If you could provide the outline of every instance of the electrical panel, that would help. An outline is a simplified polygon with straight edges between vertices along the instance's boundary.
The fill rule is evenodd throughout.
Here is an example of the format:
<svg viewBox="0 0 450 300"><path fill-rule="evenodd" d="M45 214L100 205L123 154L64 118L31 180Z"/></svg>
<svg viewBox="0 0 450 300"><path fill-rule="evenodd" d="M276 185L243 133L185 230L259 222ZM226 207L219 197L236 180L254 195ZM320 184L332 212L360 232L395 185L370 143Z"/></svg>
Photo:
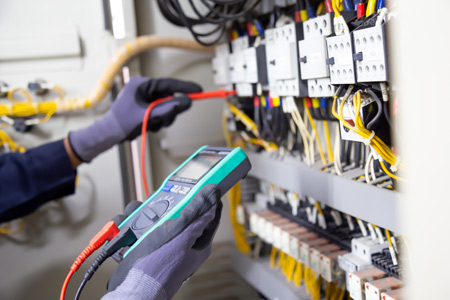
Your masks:
<svg viewBox="0 0 450 300"><path fill-rule="evenodd" d="M238 249L253 256L254 265L267 264L273 272L280 272L298 287L296 295L291 297L288 289L278 285L269 290L265 287L273 282L270 277L260 277L265 283L249 281L270 298L287 299L293 298L308 299L342 299L347 291L352 299L369 300L397 297L395 293L403 288L403 266L409 262L402 254L408 251L395 219L395 207L398 203L398 182L404 179L403 164L398 154L395 139L397 91L390 87L385 29L392 24L387 16L390 12L381 0L377 11L372 3L363 11L361 2L358 11L353 11L353 6L345 3L343 11L327 2L324 6L301 1L293 5L283 1L274 1L274 11L259 15L256 9L252 17L230 25L231 31L232 59L230 63L231 77L238 96L228 99L226 113L230 142L244 143L253 168L231 200L240 202L236 211L239 221L235 228ZM247 37L248 45L241 42L243 37ZM246 271L241 271L240 275L246 278Z"/></svg>

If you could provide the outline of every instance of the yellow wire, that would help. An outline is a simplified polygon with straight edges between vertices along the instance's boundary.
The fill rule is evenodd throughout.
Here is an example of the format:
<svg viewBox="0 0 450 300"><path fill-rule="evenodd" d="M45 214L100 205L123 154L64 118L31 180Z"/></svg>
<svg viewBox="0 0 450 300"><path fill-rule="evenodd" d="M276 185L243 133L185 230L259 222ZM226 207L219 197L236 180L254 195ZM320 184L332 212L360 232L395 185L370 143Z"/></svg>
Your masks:
<svg viewBox="0 0 450 300"><path fill-rule="evenodd" d="M26 149L22 146L12 140L10 136L5 132L0 130L0 140L2 145L6 143L10 147L11 151L12 152L16 152L18 151L22 153L26 151Z"/></svg>
<svg viewBox="0 0 450 300"><path fill-rule="evenodd" d="M355 115L355 127L349 124L343 117L343 109L347 99L343 98L341 103L339 107L339 112L336 111L337 96L334 97L332 112L335 117L340 120L343 125L349 129L360 135L365 139L368 139L372 134L372 132L366 129L363 124L360 116L361 104L361 96L359 91L354 95L353 99ZM379 155L386 161L391 165L395 165L397 161L397 157L393 153L391 149L375 134L371 140L370 139L370 144ZM399 164L399 169L402 169L402 164Z"/></svg>
<svg viewBox="0 0 450 300"><path fill-rule="evenodd" d="M311 284L312 283L311 278L311 274L312 270L309 267L305 266L305 286L306 292L307 294L311 294L312 290L311 292L312 287Z"/></svg>
<svg viewBox="0 0 450 300"><path fill-rule="evenodd" d="M315 206L317 209L319 213L319 214L323 215L323 212L318 201L317 203L316 201Z"/></svg>
<svg viewBox="0 0 450 300"><path fill-rule="evenodd" d="M53 92L54 90L58 95L60 99L61 101L66 94L66 91L61 87L57 85L56 84L53 88Z"/></svg>
<svg viewBox="0 0 450 300"><path fill-rule="evenodd" d="M314 275L314 279L313 292L311 296L311 299L318 300L320 300L320 293L322 281L322 277L321 276L317 276L313 270Z"/></svg>
<svg viewBox="0 0 450 300"><path fill-rule="evenodd" d="M326 282L325 283L325 300L330 300L330 295L331 285L331 281L330 283Z"/></svg>
<svg viewBox="0 0 450 300"><path fill-rule="evenodd" d="M287 275L286 273L286 277L288 281L288 282L292 282L296 265L296 260L292 257L288 255L288 265L286 269Z"/></svg>
<svg viewBox="0 0 450 300"><path fill-rule="evenodd" d="M303 264L299 261L296 262L296 267L294 275L294 282L296 286L300 286L303 278Z"/></svg>
<svg viewBox="0 0 450 300"><path fill-rule="evenodd" d="M390 172L389 171L386 167L384 163L384 161L380 161L380 164L383 170L386 174L392 178L400 181L404 181L404 178L399 177L395 175Z"/></svg>
<svg viewBox="0 0 450 300"><path fill-rule="evenodd" d="M241 198L240 181L233 187L232 187L229 193L230 213L230 218L236 243L236 246L241 253L246 254L250 252L251 248L246 239L245 232L242 224L239 224L237 220L236 211L237 207L241 204Z"/></svg>
<svg viewBox="0 0 450 300"><path fill-rule="evenodd" d="M274 151L278 150L278 146L272 142L268 142L261 139L252 138L248 138L248 140L250 143L258 145L264 147L264 149L268 152Z"/></svg>
<svg viewBox="0 0 450 300"><path fill-rule="evenodd" d="M316 11L316 15L318 16L324 14L325 12L325 7L324 2L320 2L320 3Z"/></svg>
<svg viewBox="0 0 450 300"><path fill-rule="evenodd" d="M339 293L337 297L336 296L336 300L342 300L344 298L345 294L345 289L343 289L337 288L337 289Z"/></svg>
<svg viewBox="0 0 450 300"><path fill-rule="evenodd" d="M390 247L394 247L393 246L390 233L388 229L385 229L387 239Z"/></svg>
<svg viewBox="0 0 450 300"><path fill-rule="evenodd" d="M330 163L334 162L334 159L332 150L330 134L327 120L323 121L325 131L326 139L327 152L328 160Z"/></svg>
<svg viewBox="0 0 450 300"><path fill-rule="evenodd" d="M284 252L280 251L279 254L278 260L276 266L277 269L283 268L284 266L285 260L285 256Z"/></svg>
<svg viewBox="0 0 450 300"><path fill-rule="evenodd" d="M264 147L267 152L270 152L278 150L278 147L272 142L268 142L263 140L259 138L259 134L257 126L245 113L240 110L235 106L229 103L227 103L227 105L231 112L235 115L236 119L236 120L241 121L245 125L247 130L252 132L257 138L249 138L248 141L254 144L256 144ZM226 122L226 120L222 120L222 122ZM227 126L223 123L222 127L223 126Z"/></svg>
<svg viewBox="0 0 450 300"><path fill-rule="evenodd" d="M26 102L31 103L31 96L29 92L22 88L16 88L9 90L7 94L7 97L11 102L16 103L20 102L19 100L14 98L14 93L16 92L20 92L23 96L24 94Z"/></svg>
<svg viewBox="0 0 450 300"><path fill-rule="evenodd" d="M300 13L302 21L307 21L309 18L308 14L306 10L301 10Z"/></svg>
<svg viewBox="0 0 450 300"><path fill-rule="evenodd" d="M318 144L319 151L322 162L324 165L327 164L323 150L321 144L316 127L313 119L308 108L306 99L305 98L303 99L304 103L305 110L307 113L307 115L313 129L316 139L317 144Z"/></svg>
<svg viewBox="0 0 450 300"><path fill-rule="evenodd" d="M227 103L228 108L229 108L234 115L235 115L237 120L242 122L248 128L246 129L250 131L257 137L259 137L259 133L257 127L257 125L243 112L233 105L229 103Z"/></svg>
<svg viewBox="0 0 450 300"><path fill-rule="evenodd" d="M369 0L367 6L366 13L366 17L368 17L374 13L376 9L377 0Z"/></svg>
<svg viewBox="0 0 450 300"><path fill-rule="evenodd" d="M335 18L341 16L340 11L339 9L341 4L342 4L342 0L332 0L332 4L333 10L335 14Z"/></svg>
<svg viewBox="0 0 450 300"><path fill-rule="evenodd" d="M278 250L276 247L272 247L271 253L270 256L270 267L273 268L275 267L275 263Z"/></svg>
<svg viewBox="0 0 450 300"><path fill-rule="evenodd" d="M53 116L56 111L56 110L54 111L50 111L46 114L44 118L43 118L38 122L41 124L46 122Z"/></svg>

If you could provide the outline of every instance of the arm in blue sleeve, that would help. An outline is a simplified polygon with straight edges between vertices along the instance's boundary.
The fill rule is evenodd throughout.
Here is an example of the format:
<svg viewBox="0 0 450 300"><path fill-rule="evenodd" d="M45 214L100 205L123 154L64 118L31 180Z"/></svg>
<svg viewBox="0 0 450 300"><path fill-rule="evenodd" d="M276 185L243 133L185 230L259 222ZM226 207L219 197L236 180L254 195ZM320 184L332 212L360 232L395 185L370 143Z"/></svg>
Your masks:
<svg viewBox="0 0 450 300"><path fill-rule="evenodd" d="M9 153L0 155L0 223L8 221L28 214L34 211L41 205L51 200L60 198L74 193L75 185L76 171L74 171L68 156L62 140L36 147L24 153Z"/></svg>

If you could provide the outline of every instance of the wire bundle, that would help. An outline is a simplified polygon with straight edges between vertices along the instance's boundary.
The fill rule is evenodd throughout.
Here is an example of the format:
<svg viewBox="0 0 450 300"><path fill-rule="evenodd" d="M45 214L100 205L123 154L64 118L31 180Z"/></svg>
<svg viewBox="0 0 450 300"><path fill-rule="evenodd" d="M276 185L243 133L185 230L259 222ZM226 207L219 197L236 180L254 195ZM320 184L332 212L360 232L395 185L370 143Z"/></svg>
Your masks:
<svg viewBox="0 0 450 300"><path fill-rule="evenodd" d="M396 168L402 169L402 164L399 163L399 158L397 158L390 148L376 135L374 131L371 131L366 128L365 127L361 119L361 91L357 91L353 96L353 106L354 110L350 112L353 114L355 126L353 126L343 118L343 110L344 106L348 99L348 97L344 96L339 106L339 110L336 112L336 103L338 96L336 95L334 99L332 112L334 116L340 120L345 127L353 131L363 137L365 141L368 145L372 146L374 151L383 159L380 159L380 163L383 170L386 174L395 179L401 179L388 171L384 164L384 160Z"/></svg>
<svg viewBox="0 0 450 300"><path fill-rule="evenodd" d="M187 16L185 10L179 0L157 0L161 12L168 21L177 26L186 27L191 33L197 42L205 46L210 46L215 44L221 39L225 32L227 22L233 22L246 15L254 9L261 0L200 0L200 3L195 4L193 0L189 0L189 5L195 16L191 17ZM212 29L205 31L200 31L194 27L206 24L212 25ZM207 40L210 36L215 36L213 39ZM201 13L206 9L207 13Z"/></svg>

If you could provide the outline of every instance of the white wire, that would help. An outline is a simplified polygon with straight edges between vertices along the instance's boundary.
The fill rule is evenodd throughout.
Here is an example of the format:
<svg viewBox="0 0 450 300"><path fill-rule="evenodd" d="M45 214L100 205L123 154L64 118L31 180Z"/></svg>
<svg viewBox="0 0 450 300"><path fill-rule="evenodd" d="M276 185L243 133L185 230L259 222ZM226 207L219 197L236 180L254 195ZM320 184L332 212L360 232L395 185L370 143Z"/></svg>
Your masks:
<svg viewBox="0 0 450 300"><path fill-rule="evenodd" d="M301 117L297 106L295 102L293 102L292 105L292 110L291 114L295 123L299 129L304 143L304 146L305 158L308 165L311 165L313 161L312 158L314 152L310 152L311 150L310 144L312 143L311 141L311 137L308 131L304 121Z"/></svg>
<svg viewBox="0 0 450 300"><path fill-rule="evenodd" d="M368 156L366 160L365 167L365 178L367 183L369 183L371 180L369 174L369 170L370 164L373 159L373 154L371 151L370 154Z"/></svg>
<svg viewBox="0 0 450 300"><path fill-rule="evenodd" d="M337 128L334 146L334 167L337 174L340 175L344 172L343 171L340 159L340 155L341 139L339 133L340 132L339 123L337 123Z"/></svg>
<svg viewBox="0 0 450 300"><path fill-rule="evenodd" d="M370 169L372 178L372 180L376 180L376 174L374 166L374 161L375 157L372 153L373 159L372 157L372 161L370 165Z"/></svg>

